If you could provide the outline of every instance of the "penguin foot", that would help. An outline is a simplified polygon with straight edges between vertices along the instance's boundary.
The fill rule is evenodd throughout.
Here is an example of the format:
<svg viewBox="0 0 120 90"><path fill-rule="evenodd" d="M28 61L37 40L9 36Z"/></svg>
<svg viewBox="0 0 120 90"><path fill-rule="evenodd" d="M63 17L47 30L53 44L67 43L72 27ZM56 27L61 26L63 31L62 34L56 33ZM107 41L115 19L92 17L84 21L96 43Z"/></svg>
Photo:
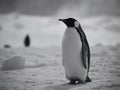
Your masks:
<svg viewBox="0 0 120 90"><path fill-rule="evenodd" d="M69 84L75 85L76 83L76 81L74 80L70 80Z"/></svg>
<svg viewBox="0 0 120 90"><path fill-rule="evenodd" d="M87 82L80 80L79 79L78 84L85 84Z"/></svg>
<svg viewBox="0 0 120 90"><path fill-rule="evenodd" d="M86 83L80 80L75 81L71 80L69 83L69 84L74 85L81 84L83 84Z"/></svg>

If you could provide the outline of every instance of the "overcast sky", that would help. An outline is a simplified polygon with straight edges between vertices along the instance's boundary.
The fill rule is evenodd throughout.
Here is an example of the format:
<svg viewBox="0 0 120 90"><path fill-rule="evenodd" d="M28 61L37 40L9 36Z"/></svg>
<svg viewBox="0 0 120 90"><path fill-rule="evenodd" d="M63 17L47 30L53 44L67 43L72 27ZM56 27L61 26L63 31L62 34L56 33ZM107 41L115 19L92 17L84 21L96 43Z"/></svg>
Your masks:
<svg viewBox="0 0 120 90"><path fill-rule="evenodd" d="M120 16L120 0L0 0L0 13L6 13L10 12L15 11L26 14L36 15L45 16L53 16L59 13L60 14L65 14L69 13L70 14L69 10L70 11L71 11L76 14L79 15L84 16L88 15L86 16L100 15L104 14L107 15L111 15Z"/></svg>

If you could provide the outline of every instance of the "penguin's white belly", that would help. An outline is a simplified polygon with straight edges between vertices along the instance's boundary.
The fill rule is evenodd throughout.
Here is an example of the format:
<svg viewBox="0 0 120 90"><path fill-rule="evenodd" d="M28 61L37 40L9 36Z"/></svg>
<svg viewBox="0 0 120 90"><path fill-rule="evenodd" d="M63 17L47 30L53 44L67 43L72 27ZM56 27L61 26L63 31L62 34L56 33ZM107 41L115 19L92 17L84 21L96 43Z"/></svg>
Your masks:
<svg viewBox="0 0 120 90"><path fill-rule="evenodd" d="M80 37L76 29L72 28L68 28L65 32L63 39L62 46L62 53L63 65L65 69L67 76L68 80L69 79L72 77L76 77L84 81L86 79L87 73L87 69L84 68L81 55L82 44L80 38Z"/></svg>

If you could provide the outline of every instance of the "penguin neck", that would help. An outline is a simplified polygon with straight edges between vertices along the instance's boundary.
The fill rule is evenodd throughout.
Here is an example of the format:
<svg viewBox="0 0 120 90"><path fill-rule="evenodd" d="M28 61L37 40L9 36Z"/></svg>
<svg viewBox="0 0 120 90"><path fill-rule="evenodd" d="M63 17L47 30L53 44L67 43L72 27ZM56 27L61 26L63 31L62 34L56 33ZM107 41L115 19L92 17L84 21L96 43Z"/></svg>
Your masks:
<svg viewBox="0 0 120 90"><path fill-rule="evenodd" d="M75 27L74 27L68 27L66 28L75 29Z"/></svg>

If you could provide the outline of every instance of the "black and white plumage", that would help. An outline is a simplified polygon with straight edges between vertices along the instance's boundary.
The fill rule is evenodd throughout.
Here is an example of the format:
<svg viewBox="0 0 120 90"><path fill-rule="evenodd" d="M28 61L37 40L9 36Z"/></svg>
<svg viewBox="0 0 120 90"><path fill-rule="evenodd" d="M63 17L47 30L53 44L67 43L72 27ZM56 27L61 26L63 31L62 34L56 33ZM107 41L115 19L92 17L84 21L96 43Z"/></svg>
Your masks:
<svg viewBox="0 0 120 90"><path fill-rule="evenodd" d="M69 18L65 19L59 19L59 21L61 21L67 25L67 28L64 34L62 45L62 53L63 65L65 68L67 80L68 79L70 80L70 84L76 84L76 80L78 84L79 83L91 82L89 81L91 81L88 75L90 64L90 50L88 42L86 36L81 27L78 21L73 18Z"/></svg>

